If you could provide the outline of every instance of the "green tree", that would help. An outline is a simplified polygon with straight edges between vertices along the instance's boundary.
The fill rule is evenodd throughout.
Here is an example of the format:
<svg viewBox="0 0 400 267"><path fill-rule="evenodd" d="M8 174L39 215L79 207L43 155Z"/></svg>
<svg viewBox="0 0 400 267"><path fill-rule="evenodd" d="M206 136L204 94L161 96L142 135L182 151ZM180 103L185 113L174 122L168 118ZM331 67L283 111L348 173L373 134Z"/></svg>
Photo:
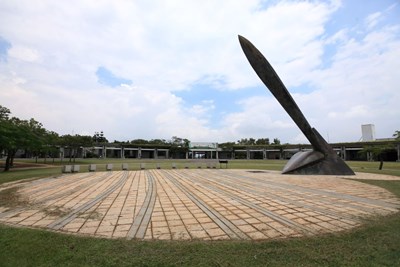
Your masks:
<svg viewBox="0 0 400 267"><path fill-rule="evenodd" d="M260 138L256 140L255 144L258 145L269 145L270 143L270 142L269 138Z"/></svg>
<svg viewBox="0 0 400 267"><path fill-rule="evenodd" d="M241 138L243 139L237 141L238 144L241 145L254 145L256 144L256 140L253 138L248 138L250 139L245 138Z"/></svg>
<svg viewBox="0 0 400 267"><path fill-rule="evenodd" d="M130 143L135 145L139 145L148 144L149 142L148 140L140 139L134 139L133 141L132 139Z"/></svg>
<svg viewBox="0 0 400 267"><path fill-rule="evenodd" d="M373 146L365 146L361 151L360 149L359 154L364 155L367 159L368 160L378 160L380 163L378 169L381 170L382 170L383 166L383 155L387 152L394 149L394 147L389 145L375 145Z"/></svg>
<svg viewBox="0 0 400 267"><path fill-rule="evenodd" d="M157 145L166 145L169 143L164 139L153 139L149 141L150 144Z"/></svg>
<svg viewBox="0 0 400 267"><path fill-rule="evenodd" d="M1 153L7 148L10 141L10 137L12 133L12 126L10 120L9 122L9 117L11 113L9 109L0 105L0 153Z"/></svg>
<svg viewBox="0 0 400 267"><path fill-rule="evenodd" d="M4 171L8 171L10 168L12 163L12 159L15 154L14 150L16 146L15 134L17 130L16 126L10 118L11 113L9 109L0 105L0 153L5 153L6 157L6 161Z"/></svg>
<svg viewBox="0 0 400 267"><path fill-rule="evenodd" d="M186 147L187 148L189 147L190 141L188 139L182 138L175 136L174 135L171 139L170 144L174 146Z"/></svg>
<svg viewBox="0 0 400 267"><path fill-rule="evenodd" d="M94 136L92 138L95 143L95 144L99 144L108 143L108 141L104 135L103 131L99 132L95 132Z"/></svg>
<svg viewBox="0 0 400 267"><path fill-rule="evenodd" d="M0 148L6 152L6 162L4 171L8 171L13 165L13 161L16 153L18 149L23 149L33 151L37 154L41 149L44 142L44 135L46 131L42 126L42 124L33 119L27 120L22 120L15 117L9 118L9 110L3 108L1 109L0 130Z"/></svg>
<svg viewBox="0 0 400 267"><path fill-rule="evenodd" d="M190 141L189 140L185 138L181 138L176 136L173 136L171 139L170 143L169 141L170 149L169 147L170 155L173 158L179 158L179 154L180 155L187 153L189 150Z"/></svg>
<svg viewBox="0 0 400 267"><path fill-rule="evenodd" d="M278 138L274 138L273 141L273 143L271 144L276 145L280 145L281 143L279 139Z"/></svg>
<svg viewBox="0 0 400 267"><path fill-rule="evenodd" d="M44 150L45 154L44 161L46 163L47 156L51 156L53 160L53 164L56 156L57 158L59 151L60 142L60 137L58 134L58 133L51 131L47 131L45 135L45 143Z"/></svg>
<svg viewBox="0 0 400 267"><path fill-rule="evenodd" d="M70 134L61 136L61 142L64 148L69 150L69 162L75 162L78 152L79 149L85 147L93 146L93 137L89 136L73 135L68 135Z"/></svg>
<svg viewBox="0 0 400 267"><path fill-rule="evenodd" d="M235 144L235 142L224 142L226 143L222 143L218 145L218 147L226 150L232 150Z"/></svg>
<svg viewBox="0 0 400 267"><path fill-rule="evenodd" d="M23 126L27 128L27 130L26 137L25 135L26 140L24 140L26 150L28 150L33 151L35 156L36 156L36 163L37 161L39 156L47 150L47 139L46 141L47 135L47 131L40 122L37 121L32 118L28 121L22 121L22 124L27 124Z"/></svg>
<svg viewBox="0 0 400 267"><path fill-rule="evenodd" d="M25 151L29 150L35 153L39 153L43 146L45 139L46 130L43 128L42 124L32 118L29 120L22 120L18 118L14 117L10 117L11 113L9 109L0 105L0 151L4 151L6 155L6 161L4 171L8 171L13 165L13 161L16 153L18 149L25 149Z"/></svg>
<svg viewBox="0 0 400 267"><path fill-rule="evenodd" d="M0 105L0 122L4 120L8 120L11 113L11 111L7 108Z"/></svg>
<svg viewBox="0 0 400 267"><path fill-rule="evenodd" d="M394 134L393 133L393 137L397 140L400 140L400 130L396 130Z"/></svg>

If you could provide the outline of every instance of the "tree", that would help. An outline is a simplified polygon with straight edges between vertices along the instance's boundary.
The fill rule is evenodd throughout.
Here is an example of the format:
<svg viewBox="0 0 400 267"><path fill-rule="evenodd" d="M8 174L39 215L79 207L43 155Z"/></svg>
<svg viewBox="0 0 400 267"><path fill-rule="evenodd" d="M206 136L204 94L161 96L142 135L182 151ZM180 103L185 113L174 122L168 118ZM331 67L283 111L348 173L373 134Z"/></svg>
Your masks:
<svg viewBox="0 0 400 267"><path fill-rule="evenodd" d="M4 107L0 106L0 150L4 150L7 156L4 171L8 171L13 165L13 161L16 153L18 149L22 149L34 151L37 153L42 149L44 142L44 137L46 130L42 126L42 124L33 119L27 120L22 120L18 118L14 117L9 117L11 113L10 110Z"/></svg>
<svg viewBox="0 0 400 267"><path fill-rule="evenodd" d="M400 130L396 130L394 134L393 133L393 138L394 136L396 140L400 140Z"/></svg>
<svg viewBox="0 0 400 267"><path fill-rule="evenodd" d="M69 162L71 162L73 158L73 162L75 162L79 148L84 147L88 147L93 145L93 137L89 136L74 135L74 136L68 134L61 137L62 143L64 147L69 149Z"/></svg>
<svg viewBox="0 0 400 267"><path fill-rule="evenodd" d="M45 145L44 150L45 154L44 161L46 164L46 159L48 155L52 157L54 163L55 158L59 152L59 147L61 140L60 142L60 137L58 134L58 133L51 131L47 131L45 137Z"/></svg>
<svg viewBox="0 0 400 267"><path fill-rule="evenodd" d="M0 105L0 153L1 153L7 148L10 141L10 136L12 132L11 126L12 127L10 120L9 122L9 117L11 113L9 109Z"/></svg>
<svg viewBox="0 0 400 267"><path fill-rule="evenodd" d="M143 139L134 139L133 141L132 139L130 143L135 145L139 145L148 144L148 141Z"/></svg>
<svg viewBox="0 0 400 267"><path fill-rule="evenodd" d="M273 143L271 144L276 145L280 145L281 143L279 139L278 138L274 138Z"/></svg>
<svg viewBox="0 0 400 267"><path fill-rule="evenodd" d="M253 138L248 138L250 139L245 138L241 138L243 139L237 141L238 144L241 145L255 145L255 141L257 141Z"/></svg>
<svg viewBox="0 0 400 267"><path fill-rule="evenodd" d="M0 105L0 122L4 120L8 120L11 113L11 111L7 108Z"/></svg>
<svg viewBox="0 0 400 267"><path fill-rule="evenodd" d="M176 157L179 158L180 156L181 155L187 153L189 150L190 141L189 140L185 138L181 138L176 136L173 136L171 139L170 143L169 141L170 149L169 147L170 154L172 158Z"/></svg>
<svg viewBox="0 0 400 267"><path fill-rule="evenodd" d="M189 148L190 141L188 139L182 138L175 136L174 135L171 139L170 144L173 146L180 147Z"/></svg>
<svg viewBox="0 0 400 267"><path fill-rule="evenodd" d="M8 171L10 168L12 163L12 159L15 154L14 150L16 149L16 141L15 139L18 134L16 125L13 122L9 117L11 113L10 110L4 107L0 106L0 152L4 151L6 156L6 161L4 171Z"/></svg>
<svg viewBox="0 0 400 267"><path fill-rule="evenodd" d="M92 137L93 141L97 144L108 143L108 141L104 135L103 131L102 130L99 134L99 132L95 132L94 136Z"/></svg>
<svg viewBox="0 0 400 267"><path fill-rule="evenodd" d="M0 105L0 151L4 151L6 154L6 162L4 171L8 171L12 167L14 158L16 153L18 149L22 149L36 151L36 153L42 149L44 141L44 136L46 132L41 123L38 122L32 118L29 120L22 120L18 118L14 117L10 117L11 111L7 108Z"/></svg>
<svg viewBox="0 0 400 267"><path fill-rule="evenodd" d="M166 145L169 143L164 139L153 139L149 141L150 144L157 145Z"/></svg>
<svg viewBox="0 0 400 267"><path fill-rule="evenodd" d="M373 146L366 146L361 150L358 153L365 156L367 159L368 160L378 160L380 163L378 169L381 170L382 170L383 166L383 155L387 152L394 149L393 146L383 145L377 145Z"/></svg>
<svg viewBox="0 0 400 267"><path fill-rule="evenodd" d="M225 149L232 150L235 144L235 142L224 142L226 143L222 143L217 146L220 148Z"/></svg>
<svg viewBox="0 0 400 267"><path fill-rule="evenodd" d="M258 145L269 145L270 143L269 138L260 138L256 140L255 144Z"/></svg>
<svg viewBox="0 0 400 267"><path fill-rule="evenodd" d="M36 163L39 155L47 149L44 149L46 146L47 131L40 122L37 121L32 118L26 123L28 124L24 126L27 127L27 135L25 136L26 140L24 140L25 142L25 148L29 150L33 151L36 157ZM23 123L25 122L24 120Z"/></svg>

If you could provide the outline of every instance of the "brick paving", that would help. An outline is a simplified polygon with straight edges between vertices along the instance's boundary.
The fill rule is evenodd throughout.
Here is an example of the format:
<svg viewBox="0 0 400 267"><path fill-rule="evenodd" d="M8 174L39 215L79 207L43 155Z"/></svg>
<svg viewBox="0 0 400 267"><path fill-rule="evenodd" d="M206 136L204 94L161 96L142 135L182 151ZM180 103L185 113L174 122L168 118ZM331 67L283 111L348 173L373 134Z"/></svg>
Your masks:
<svg viewBox="0 0 400 267"><path fill-rule="evenodd" d="M382 188L358 182L347 178L396 180L400 177L358 173L355 177L282 175L278 172L268 171L205 169L123 171L69 174L58 177L3 185L0 190L9 190L15 187L21 203L12 207L0 207L0 222L9 224L84 235L112 238L174 240L217 240L230 239L257 240L277 238L308 236L351 229L379 216L385 216L399 211L400 199Z"/></svg>

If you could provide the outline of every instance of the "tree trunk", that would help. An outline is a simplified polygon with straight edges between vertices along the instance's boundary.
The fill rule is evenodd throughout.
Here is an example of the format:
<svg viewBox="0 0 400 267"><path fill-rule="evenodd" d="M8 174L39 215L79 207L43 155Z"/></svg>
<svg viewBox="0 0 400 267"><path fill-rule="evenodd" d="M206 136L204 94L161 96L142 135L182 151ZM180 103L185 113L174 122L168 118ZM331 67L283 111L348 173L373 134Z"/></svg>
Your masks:
<svg viewBox="0 0 400 267"><path fill-rule="evenodd" d="M5 166L4 171L9 171L11 167L13 164L13 160L15 155L15 151L11 150L9 150L7 154L6 162Z"/></svg>
<svg viewBox="0 0 400 267"><path fill-rule="evenodd" d="M379 170L382 170L383 166L383 160L381 157L380 161Z"/></svg>
<svg viewBox="0 0 400 267"><path fill-rule="evenodd" d="M11 155L10 163L10 167L13 167L14 165L14 159L16 152L17 151L12 150Z"/></svg>
<svg viewBox="0 0 400 267"><path fill-rule="evenodd" d="M72 158L73 150L71 149L69 151L70 153L69 157L70 155L69 162L72 162Z"/></svg>
<svg viewBox="0 0 400 267"><path fill-rule="evenodd" d="M10 165L11 157L10 153L7 153L7 156L5 164L4 172L9 171L10 169Z"/></svg>

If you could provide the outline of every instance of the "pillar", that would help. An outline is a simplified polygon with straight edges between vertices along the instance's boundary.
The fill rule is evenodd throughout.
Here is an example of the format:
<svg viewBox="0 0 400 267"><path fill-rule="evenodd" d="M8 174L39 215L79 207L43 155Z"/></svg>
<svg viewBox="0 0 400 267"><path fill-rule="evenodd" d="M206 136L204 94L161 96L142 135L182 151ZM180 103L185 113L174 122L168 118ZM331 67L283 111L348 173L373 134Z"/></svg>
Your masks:
<svg viewBox="0 0 400 267"><path fill-rule="evenodd" d="M106 146L103 146L103 152L102 150L103 154L103 159L107 158L106 157Z"/></svg>

